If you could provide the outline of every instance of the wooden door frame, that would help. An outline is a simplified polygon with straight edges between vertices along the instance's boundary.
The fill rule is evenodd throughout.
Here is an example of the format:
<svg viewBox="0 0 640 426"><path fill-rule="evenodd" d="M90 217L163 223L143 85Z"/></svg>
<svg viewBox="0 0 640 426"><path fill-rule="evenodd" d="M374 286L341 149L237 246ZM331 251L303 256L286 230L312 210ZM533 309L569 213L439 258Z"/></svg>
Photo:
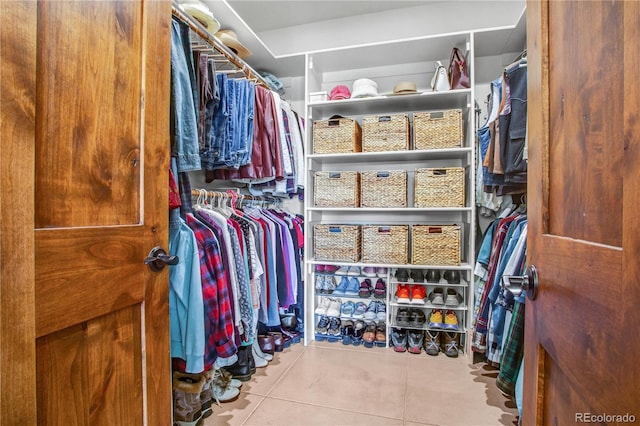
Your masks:
<svg viewBox="0 0 640 426"><path fill-rule="evenodd" d="M6 374L0 379L0 424L36 425L35 292L34 243L34 209L35 143L37 2L1 1L0 6L2 21L0 28L0 55L3 59L0 82L0 91L2 111L0 126L0 254L0 361Z"/></svg>

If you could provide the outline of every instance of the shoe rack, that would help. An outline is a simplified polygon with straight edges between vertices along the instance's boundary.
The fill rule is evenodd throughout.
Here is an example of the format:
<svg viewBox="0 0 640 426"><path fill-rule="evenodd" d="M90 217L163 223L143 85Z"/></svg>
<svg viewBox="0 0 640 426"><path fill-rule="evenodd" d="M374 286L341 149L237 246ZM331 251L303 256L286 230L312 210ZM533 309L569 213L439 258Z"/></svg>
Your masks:
<svg viewBox="0 0 640 426"><path fill-rule="evenodd" d="M469 340L467 336L470 312L473 305L473 266L475 262L475 125L473 72L474 50L474 32L454 34L306 54L306 109L308 122L305 155L307 170L307 181L305 199L305 233L307 240L305 247L306 294L315 296L306 298L305 344L316 338L315 328L320 318L313 313L325 295L316 292L316 265L387 268L386 323L387 341L396 327L398 311L404 308L421 310L428 321L432 310L440 308L452 311L458 320L457 336L463 353ZM407 263L397 264L369 258L367 262L314 259L314 225L408 226L410 251L412 231L415 225L457 225L461 229L460 262L453 265L443 264L413 264L408 252ZM336 114L354 120L362 126L366 116L404 114L409 117L409 149L392 151L327 154L315 154L313 148L313 121L328 120ZM316 172L367 172L401 170L406 172L406 207L319 207L314 204L314 178ZM459 207L416 207L415 179L418 168L452 168L464 169L464 204ZM395 293L402 282L397 280L394 274L399 269L421 271L424 275L430 270L440 271L442 276L446 271L456 271L460 276L460 283L437 283L408 281L409 285L424 286L426 298L437 286L456 289L463 301L457 306L439 306L428 300L423 305L399 303L395 298ZM461 110L463 133L460 147L415 150L413 122L417 112L455 110ZM454 45L466 53L472 75L471 88L437 92L430 91L430 83L437 61L448 63L450 52ZM377 82L379 97L318 101L310 101L310 93L324 91L328 93L337 85L352 87L354 80L366 77ZM395 85L403 81L415 82L419 93L396 96L383 96L392 92ZM423 332L433 329L424 324L416 327L403 327Z"/></svg>

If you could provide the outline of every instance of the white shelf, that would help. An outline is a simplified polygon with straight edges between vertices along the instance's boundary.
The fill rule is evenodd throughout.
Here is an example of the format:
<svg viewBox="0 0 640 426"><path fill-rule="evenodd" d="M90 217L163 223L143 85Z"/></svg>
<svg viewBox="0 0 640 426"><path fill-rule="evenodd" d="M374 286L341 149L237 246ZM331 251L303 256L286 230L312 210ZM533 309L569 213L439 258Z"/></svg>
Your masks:
<svg viewBox="0 0 640 426"><path fill-rule="evenodd" d="M468 287L468 282L462 282L458 284L453 283L451 284L445 282L443 283L420 282L417 283L412 281L398 281L394 279L389 279L389 285L405 284L412 285L418 285L436 287Z"/></svg>
<svg viewBox="0 0 640 426"><path fill-rule="evenodd" d="M361 263L359 262L355 263L336 261L327 261L311 259L307 262L313 265L317 264L328 265L336 265L365 267L369 266L374 267L399 268L406 269L434 269L457 270L472 270L472 266L466 262L456 266L448 265L427 265L405 264L396 264L374 263Z"/></svg>
<svg viewBox="0 0 640 426"><path fill-rule="evenodd" d="M387 163L397 161L421 161L433 159L461 159L467 157L474 150L470 147L461 147L459 148L453 148L426 150L416 150L398 151L376 152L343 153L337 154L311 154L306 156L311 160L334 164L342 164L346 163L353 164L378 162L383 163Z"/></svg>
<svg viewBox="0 0 640 426"><path fill-rule="evenodd" d="M370 115L400 113L413 111L453 109L458 108L468 108L470 89L459 89L443 92L424 92L416 94L397 96L383 96L368 98L349 99L332 101L327 101L308 103L309 107L323 118L328 118L334 115L352 116L357 115Z"/></svg>
<svg viewBox="0 0 640 426"><path fill-rule="evenodd" d="M410 207L388 208L374 208L360 207L356 208L340 207L310 207L308 211L329 212L362 213L368 212L381 213L391 212L396 213L415 213L438 212L470 212L474 209L471 207L464 207L460 208L450 207L420 208Z"/></svg>
<svg viewBox="0 0 640 426"><path fill-rule="evenodd" d="M390 306L399 307L415 308L426 309L437 309L446 310L465 311L469 308L463 304L457 306L439 305L434 305L430 303L421 304L401 303L400 302L390 301L389 304Z"/></svg>

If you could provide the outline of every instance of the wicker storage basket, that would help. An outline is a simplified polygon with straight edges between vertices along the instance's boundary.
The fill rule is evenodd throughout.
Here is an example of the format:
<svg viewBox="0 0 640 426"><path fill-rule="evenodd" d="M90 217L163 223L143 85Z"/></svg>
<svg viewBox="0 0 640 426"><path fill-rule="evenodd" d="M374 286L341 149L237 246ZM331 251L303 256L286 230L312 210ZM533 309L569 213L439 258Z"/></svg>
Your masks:
<svg viewBox="0 0 640 426"><path fill-rule="evenodd" d="M313 125L313 153L318 154L345 153L357 152L361 152L361 129L359 124L356 120L342 117L338 117L327 120L315 121Z"/></svg>
<svg viewBox="0 0 640 426"><path fill-rule="evenodd" d="M362 262L367 263L407 264L408 260L408 225L394 225L392 226L362 226L362 233L363 244L362 253Z"/></svg>
<svg viewBox="0 0 640 426"><path fill-rule="evenodd" d="M316 172L314 178L314 205L318 207L360 207L360 173L353 171L342 171L340 172Z"/></svg>
<svg viewBox="0 0 640 426"><path fill-rule="evenodd" d="M394 115L372 116L365 116L363 119L363 137L362 146L363 152L373 152L390 151L409 150L409 122L407 114L396 114Z"/></svg>
<svg viewBox="0 0 640 426"><path fill-rule="evenodd" d="M419 150L460 147L463 139L462 116L462 109L434 112L422 112L413 114L414 142L414 149Z"/></svg>
<svg viewBox="0 0 640 426"><path fill-rule="evenodd" d="M360 258L361 244L361 231L360 226L352 225L314 225L314 259L319 260L353 262L358 262Z"/></svg>
<svg viewBox="0 0 640 426"><path fill-rule="evenodd" d="M411 263L423 265L459 265L461 257L461 228L457 225L414 225L412 228L412 250Z"/></svg>
<svg viewBox="0 0 640 426"><path fill-rule="evenodd" d="M361 172L361 207L407 207L407 173L403 170L394 170L392 171L373 171Z"/></svg>
<svg viewBox="0 0 640 426"><path fill-rule="evenodd" d="M453 167L449 168L427 168L417 169L415 173L415 207L464 207L465 203L465 173L463 168L459 167Z"/></svg>

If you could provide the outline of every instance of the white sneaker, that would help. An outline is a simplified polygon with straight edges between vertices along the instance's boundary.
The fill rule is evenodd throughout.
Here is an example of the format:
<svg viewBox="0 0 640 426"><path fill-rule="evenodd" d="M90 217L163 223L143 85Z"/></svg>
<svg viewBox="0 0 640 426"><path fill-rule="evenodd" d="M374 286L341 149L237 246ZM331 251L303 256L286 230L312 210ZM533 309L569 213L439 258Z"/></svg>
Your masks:
<svg viewBox="0 0 640 426"><path fill-rule="evenodd" d="M213 396L216 401L221 402L225 402L233 400L238 397L240 393L239 389L235 387L229 386L224 390L217 386L213 386Z"/></svg>
<svg viewBox="0 0 640 426"><path fill-rule="evenodd" d="M331 301L328 297L320 297L320 300L314 312L317 315L327 315L327 311L330 305Z"/></svg>
<svg viewBox="0 0 640 426"><path fill-rule="evenodd" d="M353 266L351 267L350 267L348 271L348 275L353 276L359 276L361 275L361 271L360 267Z"/></svg>
<svg viewBox="0 0 640 426"><path fill-rule="evenodd" d="M257 356L267 361L272 361L273 359L273 355L269 354L263 352L260 347L258 342L257 337L255 337L253 343L253 348L254 358L257 354Z"/></svg>
<svg viewBox="0 0 640 426"><path fill-rule="evenodd" d="M342 306L341 299L337 298L338 299L330 299L330 303L328 308L326 310L326 315L330 317L338 317L340 316L341 306Z"/></svg>
<svg viewBox="0 0 640 426"><path fill-rule="evenodd" d="M339 269L334 272L335 275L347 275L349 271L350 267L346 266L340 266Z"/></svg>
<svg viewBox="0 0 640 426"><path fill-rule="evenodd" d="M463 300L462 296L454 289L452 288L447 288L446 293L446 298L444 304L448 306L459 306L460 304Z"/></svg>
<svg viewBox="0 0 640 426"><path fill-rule="evenodd" d="M257 368L262 368L267 366L269 362L265 359L259 356L259 355L256 351L255 347L252 344L252 353L256 369Z"/></svg>

